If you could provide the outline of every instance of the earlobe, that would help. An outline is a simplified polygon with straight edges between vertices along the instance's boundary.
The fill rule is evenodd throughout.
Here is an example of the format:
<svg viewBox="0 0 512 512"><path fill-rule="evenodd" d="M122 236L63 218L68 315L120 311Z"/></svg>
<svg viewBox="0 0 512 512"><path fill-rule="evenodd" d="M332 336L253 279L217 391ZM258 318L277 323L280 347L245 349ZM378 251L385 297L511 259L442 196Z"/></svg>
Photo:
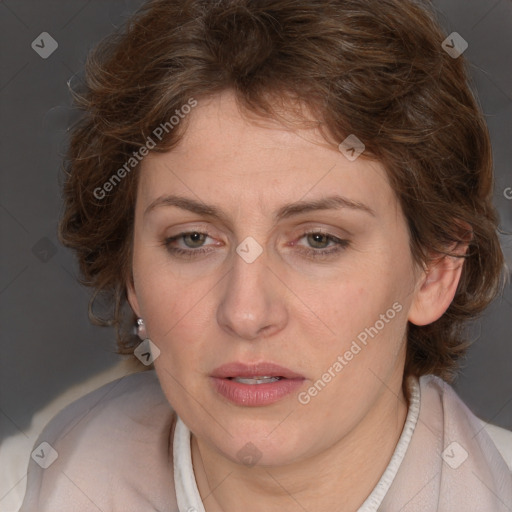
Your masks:
<svg viewBox="0 0 512 512"><path fill-rule="evenodd" d="M450 305L456 293L461 276L464 262L463 256L467 249L467 244L454 256L444 255L433 261L424 272L418 283L413 302L409 311L408 320L412 323L419 326L427 325L436 321L443 315Z"/></svg>

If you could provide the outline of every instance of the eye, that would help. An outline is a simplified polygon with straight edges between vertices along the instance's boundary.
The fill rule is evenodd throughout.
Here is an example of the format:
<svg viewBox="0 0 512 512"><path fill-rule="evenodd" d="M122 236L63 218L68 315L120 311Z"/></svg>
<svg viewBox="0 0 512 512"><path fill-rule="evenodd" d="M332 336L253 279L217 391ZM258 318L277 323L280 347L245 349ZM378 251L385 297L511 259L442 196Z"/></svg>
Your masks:
<svg viewBox="0 0 512 512"><path fill-rule="evenodd" d="M298 240L299 241L305 238L310 248L305 247L295 242L291 245L297 246L299 252L309 258L324 258L335 255L348 247L350 243L349 240L341 239L331 234L317 230L312 230L304 233ZM171 254L178 257L192 258L209 253L215 250L211 245L219 245L219 243L210 244L207 247L205 243L211 237L208 233L197 231L183 232L171 237L166 238L163 243ZM176 245L180 242L186 247Z"/></svg>
<svg viewBox="0 0 512 512"><path fill-rule="evenodd" d="M318 249L322 249L326 248L331 240L329 236L323 233L310 233L306 234L307 242L311 244L314 248Z"/></svg>
<svg viewBox="0 0 512 512"><path fill-rule="evenodd" d="M211 238L207 233L196 231L190 232L183 232L175 236L164 239L164 244L169 252L174 255L188 257L193 257L199 254L203 254L211 251L211 249L204 248L203 246L207 238ZM173 244L183 241L188 250L181 247L177 247Z"/></svg>
<svg viewBox="0 0 512 512"><path fill-rule="evenodd" d="M330 256L340 252L347 248L350 244L349 240L339 238L331 234L317 230L313 230L304 233L299 239L300 240L305 239L312 249L305 248L305 250L300 250L308 256L314 258L321 258Z"/></svg>
<svg viewBox="0 0 512 512"><path fill-rule="evenodd" d="M193 248L197 248L202 246L205 240L209 236L205 233L195 232L187 233L182 234L182 239L188 247Z"/></svg>

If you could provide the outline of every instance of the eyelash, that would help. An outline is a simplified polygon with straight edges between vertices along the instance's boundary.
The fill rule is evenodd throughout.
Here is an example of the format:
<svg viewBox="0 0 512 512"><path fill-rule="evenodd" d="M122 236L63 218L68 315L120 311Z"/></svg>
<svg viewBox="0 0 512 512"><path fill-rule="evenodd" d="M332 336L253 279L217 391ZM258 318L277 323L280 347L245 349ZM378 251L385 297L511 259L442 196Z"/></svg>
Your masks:
<svg viewBox="0 0 512 512"><path fill-rule="evenodd" d="M332 241L335 245L328 250L322 249L308 249L300 251L306 253L307 257L318 259L325 258L340 252L347 248L350 244L349 240L342 239L318 230L314 230L304 232L299 239L299 240L309 235L322 235L327 238L328 241ZM171 243L187 235L196 234L211 236L207 233L196 231L189 231L180 233L172 237L166 238L163 243L169 252L177 256L183 256L188 258L192 258L211 252L211 250L203 248L193 249L184 249L176 247L171 247Z"/></svg>

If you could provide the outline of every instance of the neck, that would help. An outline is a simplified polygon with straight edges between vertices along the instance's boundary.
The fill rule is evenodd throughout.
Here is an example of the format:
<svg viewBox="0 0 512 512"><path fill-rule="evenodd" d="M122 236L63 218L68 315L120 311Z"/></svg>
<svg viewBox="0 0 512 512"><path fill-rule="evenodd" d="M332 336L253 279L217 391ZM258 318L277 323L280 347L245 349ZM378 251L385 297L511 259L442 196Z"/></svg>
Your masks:
<svg viewBox="0 0 512 512"><path fill-rule="evenodd" d="M241 510L252 512L264 510L269 512L307 510L323 511L342 510L357 510L374 488L389 463L403 428L407 413L407 407L401 384L397 382L392 392L386 387L375 405L354 429L326 450L312 457L284 466L256 466L248 468L221 456L208 445L192 435L191 449L194 470L199 491L207 512L235 512Z"/></svg>

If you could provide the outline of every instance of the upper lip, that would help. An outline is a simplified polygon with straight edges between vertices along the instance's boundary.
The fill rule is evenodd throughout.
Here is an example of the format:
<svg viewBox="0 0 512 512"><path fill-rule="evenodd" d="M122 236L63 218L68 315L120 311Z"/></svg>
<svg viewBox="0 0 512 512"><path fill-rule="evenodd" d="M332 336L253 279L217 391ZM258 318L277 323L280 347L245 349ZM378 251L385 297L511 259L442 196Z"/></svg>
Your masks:
<svg viewBox="0 0 512 512"><path fill-rule="evenodd" d="M254 364L248 364L240 362L233 362L222 365L213 371L211 376L217 378L230 378L234 377L251 378L263 376L281 377L291 379L300 378L304 378L303 376L292 371L291 370L276 364L268 362L262 362Z"/></svg>

